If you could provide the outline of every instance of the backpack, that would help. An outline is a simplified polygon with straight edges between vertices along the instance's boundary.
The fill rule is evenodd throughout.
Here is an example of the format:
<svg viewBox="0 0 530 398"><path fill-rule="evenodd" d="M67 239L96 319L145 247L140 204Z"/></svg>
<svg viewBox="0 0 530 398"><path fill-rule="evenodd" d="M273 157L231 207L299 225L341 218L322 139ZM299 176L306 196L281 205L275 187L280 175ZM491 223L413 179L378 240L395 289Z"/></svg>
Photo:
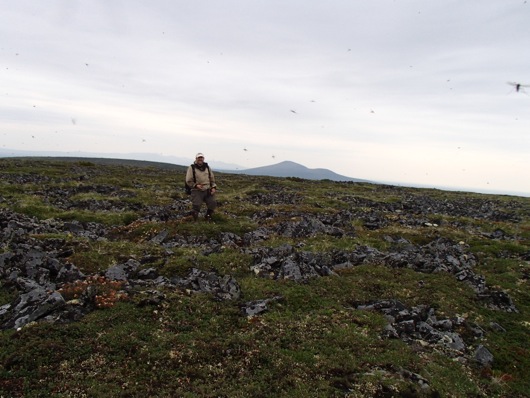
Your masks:
<svg viewBox="0 0 530 398"><path fill-rule="evenodd" d="M184 185L184 187L186 194L190 195L191 193L191 189L185 180ZM191 164L191 166L193 173L193 179L194 183L196 183L195 166L196 168L195 164ZM208 173L210 181L211 183L211 175L209 165L206 163L204 163L208 171Z"/></svg>

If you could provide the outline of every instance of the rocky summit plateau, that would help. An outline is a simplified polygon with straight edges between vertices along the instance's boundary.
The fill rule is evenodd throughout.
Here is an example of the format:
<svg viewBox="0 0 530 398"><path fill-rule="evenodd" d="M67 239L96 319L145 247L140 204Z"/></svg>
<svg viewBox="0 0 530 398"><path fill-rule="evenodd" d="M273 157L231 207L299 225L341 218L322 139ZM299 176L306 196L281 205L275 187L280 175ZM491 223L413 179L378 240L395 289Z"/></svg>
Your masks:
<svg viewBox="0 0 530 398"><path fill-rule="evenodd" d="M217 173L219 206L211 222L189 217L190 200L181 187L186 167L166 168L150 163L101 163L88 159L76 161L0 158L0 321L2 348L0 355L0 397L79 396L102 397L260 397L525 397L530 389L529 331L530 327L530 198L391 186L360 181L332 181Z"/></svg>

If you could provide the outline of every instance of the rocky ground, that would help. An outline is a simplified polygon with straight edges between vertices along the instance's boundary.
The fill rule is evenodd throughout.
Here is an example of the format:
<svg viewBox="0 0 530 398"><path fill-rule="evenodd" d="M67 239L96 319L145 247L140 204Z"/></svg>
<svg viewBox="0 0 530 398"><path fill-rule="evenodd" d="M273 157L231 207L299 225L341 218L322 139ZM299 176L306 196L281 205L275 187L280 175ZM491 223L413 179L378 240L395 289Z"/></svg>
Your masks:
<svg viewBox="0 0 530 398"><path fill-rule="evenodd" d="M296 211L283 211L270 205L293 204L300 200L299 194L272 189L265 193L251 194L243 200L263 208L248 217L260 227L240 235L230 232L221 232L214 238L197 235L179 235L163 228L148 238L150 242L161 247L159 262L173 255L176 248L193 247L206 256L231 248L254 259L248 268L258 277L279 280L287 279L302 283L312 278L340 278L341 271L364 264L377 264L392 268L407 268L423 274L444 273L473 288L478 303L495 310L513 314L519 311L509 293L489 285L485 277L475 271L479 260L466 243L439 236L422 245L395 234L383 234L385 250L360 244L355 250L334 249L328 252L304 251L304 243L268 247L262 244L273 238L284 238L290 242L300 238L323 236L341 238L357 236L354 221L360 222L365 230L377 231L392 224L410 228L420 227L435 230L439 227L431 215L438 214L445 227L493 240L513 241L521 239L500 229L485 232L475 225L462 225L461 218L518 223L526 210L517 202L499 202L485 198L471 198L455 201L433 199L429 196L411 195L398 202L385 203L343 194L340 200L348 206L347 210L334 213L308 214ZM65 221L54 219L42 220L15 212L5 205L0 211L0 276L3 288L11 292L13 299L0 307L0 326L4 329L19 329L36 322L62 323L78 321L88 313L125 297L137 297L139 305L156 305L163 301L168 290L212 294L215 299L241 301L241 288L236 277L193 268L187 276L161 276L155 267L151 267L152 257L129 258L101 273L89 275L83 273L68 259L76 249L73 240L60 238L66 234L92 241L114 240L117 230L126 231L128 226L106 226L93 222ZM381 338L400 339L410 344L439 350L452 358L486 367L493 363L496 355L480 342L489 331L505 332L504 326L491 321L479 325L462 318L446 318L427 305L408 307L398 300L381 299L368 302L351 302L352 308L384 314L387 324L381 334ZM133 194L114 186L84 184L78 187L55 189L47 187L45 176L7 176L10 184L30 184L42 187L33 193L57 208L99 211L135 211L142 216L137 222L184 222L189 203L187 198L177 198L170 206L143 206L124 200ZM257 317L266 312L270 303L283 300L280 295L247 302L240 302L241 316ZM70 198L82 192L94 192L113 196L113 201L90 200L74 201ZM419 375L406 373L406 377L427 388L427 381ZM520 261L529 262L530 250L520 256ZM421 281L416 288L422 289Z"/></svg>
<svg viewBox="0 0 530 398"><path fill-rule="evenodd" d="M393 267L407 267L423 273L445 272L472 286L480 300L489 307L509 312L518 312L508 293L489 288L483 277L473 272L477 260L464 243L441 238L422 246L416 245L403 238L392 236L385 237L392 245L386 253L364 245L353 251L337 251L323 254L307 252L287 244L278 248L252 247L255 242L264 241L275 235L291 238L308 237L323 233L338 237L356 234L350 226L353 219L360 217L367 228L376 229L387 224L389 212L399 214L399 223L410 226L431 225L422 214L425 210L452 215L518 221L518 216L498 210L493 202L471 203L438 203L426 197L407 200L401 205L384 205L374 202L366 202L361 205L370 208L369 214L342 213L332 216L302 216L301 220L280 222L270 227L263 227L239 236L232 233L221 233L218 239L206 239L194 236L170 236L166 230L152 237L151 241L165 247L169 256L173 247L196 246L206 253L218 252L229 245L255 257L251 269L256 275L269 278L303 281L308 278L337 276L337 270L367 263L378 263ZM4 252L0 256L0 274L5 286L17 289L18 295L13 302L0 307L1 328L19 328L33 321L62 322L76 320L94 308L90 294L73 301L66 301L59 291L63 285L88 278L65 259L74 250L65 240L36 240L30 236L37 234L67 233L94 240L107 239L111 229L95 223L65 222L58 220L40 221L3 208L0 212L0 222ZM238 299L239 289L236 279L195 270L185 279L159 277L155 269L142 267L142 260L131 260L115 266L100 276L110 281L121 281L126 292L137 286L152 290L160 286L182 288L211 293L222 299ZM411 339L411 335L435 334L432 325L443 325L443 330L454 335L453 328L459 322L435 320L431 309L405 309L401 303L385 303L358 304L358 308L381 311L386 314L406 312L396 319L392 317L387 332L389 336ZM73 204L67 200L74 193L62 190L45 192L46 197L57 206L69 208L82 206L86 209L99 211L109 209L130 210L126 203L102 203L95 201ZM184 201L167 208L146 209L145 220L163 220L183 216L188 204ZM257 204L292 203L293 196L270 193L251 198ZM116 190L112 187L86 186L82 190L108 193ZM500 230L485 235L493 239L516 239ZM279 214L257 214L253 218L263 220ZM266 308L263 304L252 303L253 307ZM359 199L344 198L358 205ZM256 310L245 308L245 312L255 314ZM458 345L462 352L466 347Z"/></svg>

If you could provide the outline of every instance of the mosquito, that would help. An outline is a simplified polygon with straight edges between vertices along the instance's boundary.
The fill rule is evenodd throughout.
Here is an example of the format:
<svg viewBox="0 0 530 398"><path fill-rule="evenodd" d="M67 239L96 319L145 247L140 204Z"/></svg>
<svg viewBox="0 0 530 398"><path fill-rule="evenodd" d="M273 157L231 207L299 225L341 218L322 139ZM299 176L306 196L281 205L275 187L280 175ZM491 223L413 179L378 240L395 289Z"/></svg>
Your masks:
<svg viewBox="0 0 530 398"><path fill-rule="evenodd" d="M516 92L522 92L526 93L526 91L522 88L530 87L530 85L527 85L515 82L508 82L508 84L514 87Z"/></svg>

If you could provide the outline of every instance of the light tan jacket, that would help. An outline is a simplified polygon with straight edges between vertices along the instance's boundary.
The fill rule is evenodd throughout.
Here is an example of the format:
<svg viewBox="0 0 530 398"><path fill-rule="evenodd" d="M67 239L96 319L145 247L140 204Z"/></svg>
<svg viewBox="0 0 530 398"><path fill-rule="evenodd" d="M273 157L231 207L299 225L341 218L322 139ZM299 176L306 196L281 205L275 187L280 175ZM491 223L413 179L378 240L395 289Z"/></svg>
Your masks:
<svg viewBox="0 0 530 398"><path fill-rule="evenodd" d="M216 186L214 174L213 172L205 162L204 165L206 166L202 172L194 162L195 170L195 181L193 175L193 169L191 165L188 168L186 175L186 184L193 190L197 190L196 185L203 185L203 191L205 191Z"/></svg>

